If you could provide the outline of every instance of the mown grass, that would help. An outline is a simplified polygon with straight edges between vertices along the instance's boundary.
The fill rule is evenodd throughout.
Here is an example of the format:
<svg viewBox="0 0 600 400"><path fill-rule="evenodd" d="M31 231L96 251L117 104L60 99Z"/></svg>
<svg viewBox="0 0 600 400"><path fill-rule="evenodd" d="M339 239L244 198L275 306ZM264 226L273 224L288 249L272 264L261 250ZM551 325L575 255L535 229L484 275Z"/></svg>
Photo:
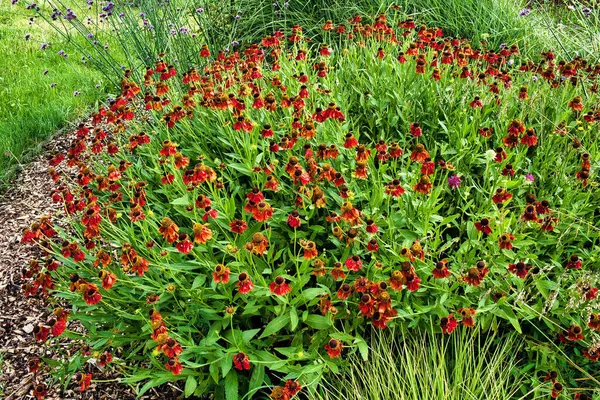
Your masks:
<svg viewBox="0 0 600 400"><path fill-rule="evenodd" d="M12 7L8 1L0 4L0 185L4 184L18 165L27 159L26 153L36 149L55 131L81 116L99 99L105 96L104 85L101 75L92 65L83 63L73 44L66 41L56 32L40 20L28 25L29 18L33 13L26 9L22 3ZM61 49L69 55L68 59L57 54ZM51 42L46 50L40 50L43 42ZM28 41L24 38L27 34L31 35Z"/></svg>

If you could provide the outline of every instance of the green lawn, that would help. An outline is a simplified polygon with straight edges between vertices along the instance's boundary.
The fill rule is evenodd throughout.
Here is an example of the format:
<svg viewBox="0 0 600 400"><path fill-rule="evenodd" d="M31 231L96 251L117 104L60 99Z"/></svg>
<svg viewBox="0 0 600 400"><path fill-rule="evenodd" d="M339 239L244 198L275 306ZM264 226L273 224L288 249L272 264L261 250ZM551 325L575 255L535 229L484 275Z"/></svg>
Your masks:
<svg viewBox="0 0 600 400"><path fill-rule="evenodd" d="M99 99L105 96L102 89L104 85L102 76L90 65L83 63L73 44L66 41L41 19L29 25L30 10L26 10L25 4L21 2L13 6L7 1L0 4L0 184L4 184L14 166L23 161L27 152L37 147L55 131L80 116ZM58 54L61 49L68 54L68 59ZM51 43L45 50L41 50L42 44L47 42ZM24 39L29 33L30 39Z"/></svg>

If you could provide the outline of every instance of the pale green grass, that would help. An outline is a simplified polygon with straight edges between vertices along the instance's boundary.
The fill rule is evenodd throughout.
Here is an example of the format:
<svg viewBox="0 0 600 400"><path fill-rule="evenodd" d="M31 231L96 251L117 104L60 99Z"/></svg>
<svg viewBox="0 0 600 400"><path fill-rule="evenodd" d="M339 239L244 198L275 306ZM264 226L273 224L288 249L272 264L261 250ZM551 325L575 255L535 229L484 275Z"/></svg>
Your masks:
<svg viewBox="0 0 600 400"><path fill-rule="evenodd" d="M485 333L463 327L449 336L434 335L427 333L412 332L405 336L399 332L385 331L372 333L368 362L363 362L356 353L349 358L350 367L339 376L330 376L320 387L314 398L318 400L368 400L372 399L407 400L475 400L482 399L493 400L549 398L548 386L541 383L532 390L527 391L521 388L527 378L520 372L523 366L521 360L524 343L514 334L497 335L492 332Z"/></svg>

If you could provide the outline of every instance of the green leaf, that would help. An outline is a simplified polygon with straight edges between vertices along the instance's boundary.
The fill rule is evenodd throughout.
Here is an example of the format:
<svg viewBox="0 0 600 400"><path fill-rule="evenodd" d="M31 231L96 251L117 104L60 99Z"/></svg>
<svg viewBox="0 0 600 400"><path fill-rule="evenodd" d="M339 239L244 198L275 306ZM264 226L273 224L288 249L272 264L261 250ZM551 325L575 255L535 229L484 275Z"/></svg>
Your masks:
<svg viewBox="0 0 600 400"><path fill-rule="evenodd" d="M251 394L262 386L264 379L265 372L264 369L264 365L261 364L254 367L249 383L249 394Z"/></svg>
<svg viewBox="0 0 600 400"><path fill-rule="evenodd" d="M357 336L354 342L357 346L361 355L361 356L364 361L368 361L368 346L367 344L361 336L357 334Z"/></svg>
<svg viewBox="0 0 600 400"><path fill-rule="evenodd" d="M189 199L187 194L185 194L185 195L172 201L170 204L174 205L187 206L189 203Z"/></svg>
<svg viewBox="0 0 600 400"><path fill-rule="evenodd" d="M186 398L191 396L194 392L197 386L197 382L195 378L195 377L190 375L187 379L185 384L184 395Z"/></svg>
<svg viewBox="0 0 600 400"><path fill-rule="evenodd" d="M293 331L295 330L298 324L299 320L296 308L291 308L290 313L290 330Z"/></svg>
<svg viewBox="0 0 600 400"><path fill-rule="evenodd" d="M497 315L509 321L513 326L518 333L522 333L522 331L517 317L509 304L502 304L497 311Z"/></svg>
<svg viewBox="0 0 600 400"><path fill-rule="evenodd" d="M232 353L228 353L221 359L220 368L221 366L222 376L225 378L227 376L231 369L233 365L233 355Z"/></svg>
<svg viewBox="0 0 600 400"><path fill-rule="evenodd" d="M305 323L311 327L315 329L326 329L330 327L331 325L331 321L328 317L320 315L312 314L306 318Z"/></svg>
<svg viewBox="0 0 600 400"><path fill-rule="evenodd" d="M250 330L247 330L243 332L242 333L242 338L244 343L249 343L252 338L261 330L259 329L254 329Z"/></svg>
<svg viewBox="0 0 600 400"><path fill-rule="evenodd" d="M284 314L274 319L268 324L263 332L259 338L263 338L272 335L280 330L290 322L290 314Z"/></svg>
<svg viewBox="0 0 600 400"><path fill-rule="evenodd" d="M238 377L236 372L233 370L230 371L225 380L225 386L226 400L239 400L238 393Z"/></svg>

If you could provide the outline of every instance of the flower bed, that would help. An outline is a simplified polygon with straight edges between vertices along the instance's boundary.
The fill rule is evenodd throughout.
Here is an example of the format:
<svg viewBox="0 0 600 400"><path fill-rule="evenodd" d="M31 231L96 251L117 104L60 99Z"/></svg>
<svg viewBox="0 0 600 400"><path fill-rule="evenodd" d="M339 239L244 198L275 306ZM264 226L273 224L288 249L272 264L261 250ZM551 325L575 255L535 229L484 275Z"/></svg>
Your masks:
<svg viewBox="0 0 600 400"><path fill-rule="evenodd" d="M87 329L90 346L69 361L76 368L91 358L97 367L128 366L131 382L146 382L141 391L169 381L185 380L185 395L213 393L219 398L249 398L263 392L278 400L315 390L323 376L344 366L347 354L357 352L368 361L369 349L364 338L368 331L394 325L409 335L411 328L429 328L448 335L458 328L515 329L529 341L527 371L543 371L553 397L576 391L575 384L593 388L597 381L591 374L598 359L597 266L599 195L593 169L597 162L597 93L600 68L581 58L559 62L549 50L537 61L522 59L516 46L476 50L467 40L444 37L440 28L417 27L411 19L391 23L383 14L368 23L358 16L340 26L329 22L323 28L340 46L340 52L306 42L298 25L290 33L277 32L237 54L201 50L198 69L178 72L166 55L137 82L126 72L121 95L94 113L90 124L80 126L68 154L53 156L54 201L64 205L64 215L40 219L22 238L46 250L47 257L30 263L26 294L48 293L69 304L33 330L42 345L63 334L70 320L79 320ZM91 383L93 366L85 364L76 378L83 391ZM41 399L47 388L41 381L34 394ZM72 180L64 170L77 170Z"/></svg>

